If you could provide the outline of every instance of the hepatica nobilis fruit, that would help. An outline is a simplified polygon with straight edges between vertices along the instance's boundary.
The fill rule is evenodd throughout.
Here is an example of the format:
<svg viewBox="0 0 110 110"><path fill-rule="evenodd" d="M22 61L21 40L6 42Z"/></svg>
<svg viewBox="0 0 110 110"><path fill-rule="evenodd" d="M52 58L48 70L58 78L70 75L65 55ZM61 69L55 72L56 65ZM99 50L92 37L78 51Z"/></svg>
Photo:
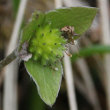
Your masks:
<svg viewBox="0 0 110 110"><path fill-rule="evenodd" d="M42 26L38 25L37 31L36 31L34 36L31 39L29 43L30 44L29 47L29 52L32 53L32 59L37 62L39 62L43 65L45 65L52 64L58 60L60 60L63 56L63 51L67 49L66 48L65 45L67 41L61 36L61 34L60 30L56 28L55 30L55 28L51 29L51 24L46 24L48 25Z"/></svg>
<svg viewBox="0 0 110 110"><path fill-rule="evenodd" d="M32 60L36 61L37 64L37 62L40 63L42 65L47 65L47 66L51 65L62 58L63 57L63 53L66 49L65 44L67 44L67 40L62 36L62 33L60 29L58 28L52 28L51 23L52 22L46 22L45 24L44 20L45 22L45 16L43 14L39 14L35 12L33 15L32 22L34 21L38 21L34 23L37 23L32 25L35 25L34 30L27 40L26 42L28 43L27 50L26 48L27 53L32 55ZM29 60L27 59L26 59L27 61ZM24 57L26 57L25 55ZM30 56L29 58L31 58Z"/></svg>
<svg viewBox="0 0 110 110"><path fill-rule="evenodd" d="M61 82L63 70L62 64L62 60L64 51L66 51L66 46L64 46L68 43L70 43L74 44L74 40L76 39L87 30L90 26L97 12L97 8L81 7L73 7L69 8L66 8L58 9L44 13L34 12L32 15L30 22L24 28L22 32L22 36L20 44L19 55L20 59L24 60L24 62L26 69L33 80L37 86L39 95L44 102L50 106L52 106L54 103L58 94Z"/></svg>

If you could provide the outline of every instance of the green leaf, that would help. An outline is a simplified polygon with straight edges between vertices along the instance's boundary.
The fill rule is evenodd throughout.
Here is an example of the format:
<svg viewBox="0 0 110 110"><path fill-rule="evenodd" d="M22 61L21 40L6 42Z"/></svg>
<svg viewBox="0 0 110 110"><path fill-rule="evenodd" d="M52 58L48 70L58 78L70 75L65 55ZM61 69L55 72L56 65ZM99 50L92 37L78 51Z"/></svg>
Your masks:
<svg viewBox="0 0 110 110"><path fill-rule="evenodd" d="M12 4L15 17L16 16L18 9L20 1L21 0L12 0Z"/></svg>
<svg viewBox="0 0 110 110"><path fill-rule="evenodd" d="M25 41L29 41L31 38L32 37L34 36L36 31L38 27L38 25L42 25L44 17L44 14L39 12L35 11L32 15L30 22L25 26L22 33L22 37L20 41L20 47Z"/></svg>
<svg viewBox="0 0 110 110"><path fill-rule="evenodd" d="M72 8L67 8L57 9L46 13L46 22L51 22L52 26L52 28L61 28L65 26L74 26L75 30L75 33L80 34L80 35L84 33L90 26L97 12L97 8L81 7L70 7Z"/></svg>
<svg viewBox="0 0 110 110"><path fill-rule="evenodd" d="M39 94L43 101L50 106L52 106L54 103L58 94L60 87L62 76L62 67L60 62L58 62L55 66L54 64L55 68L58 68L58 71L55 70L50 67L45 66L47 67L45 67L40 64L39 63L32 60L27 61L29 62L25 62L25 65L28 72L34 81L36 83Z"/></svg>
<svg viewBox="0 0 110 110"><path fill-rule="evenodd" d="M93 55L99 54L103 54L110 53L110 45L92 45L94 46L85 47L87 48L82 48L78 53L74 53L72 56L71 60L74 61L76 61L78 58L83 57L87 57Z"/></svg>

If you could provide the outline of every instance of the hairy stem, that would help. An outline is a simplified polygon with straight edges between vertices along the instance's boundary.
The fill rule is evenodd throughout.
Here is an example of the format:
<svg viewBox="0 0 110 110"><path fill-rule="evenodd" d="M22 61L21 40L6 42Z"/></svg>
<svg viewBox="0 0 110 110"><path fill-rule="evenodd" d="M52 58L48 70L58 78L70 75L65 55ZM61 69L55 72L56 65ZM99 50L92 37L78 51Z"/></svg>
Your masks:
<svg viewBox="0 0 110 110"><path fill-rule="evenodd" d="M14 60L15 60L17 56L16 55L16 51L14 50L11 54L2 60L0 62L0 71L1 71L3 67L4 67L10 63Z"/></svg>

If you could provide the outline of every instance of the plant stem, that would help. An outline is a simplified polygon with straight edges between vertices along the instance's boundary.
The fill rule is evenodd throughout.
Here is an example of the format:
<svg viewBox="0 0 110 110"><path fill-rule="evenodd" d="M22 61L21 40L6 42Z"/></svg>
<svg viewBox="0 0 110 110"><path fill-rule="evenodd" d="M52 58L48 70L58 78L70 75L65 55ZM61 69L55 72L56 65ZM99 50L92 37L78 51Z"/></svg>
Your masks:
<svg viewBox="0 0 110 110"><path fill-rule="evenodd" d="M69 56L67 56L64 52L64 65L65 75L67 90L69 102L70 110L78 110L77 105L75 93L75 88L73 75L74 71L73 72L72 67Z"/></svg>
<svg viewBox="0 0 110 110"><path fill-rule="evenodd" d="M1 71L3 67L4 67L10 63L14 60L16 59L17 55L16 56L16 51L14 50L11 54L2 60L0 62L0 71Z"/></svg>
<svg viewBox="0 0 110 110"><path fill-rule="evenodd" d="M98 4L100 9L100 13L101 19L100 17L101 24L102 38L101 36L102 40L102 43L106 45L110 45L110 24L109 20L110 22L109 17L109 0L98 0ZM104 57L104 61L103 59L104 63L105 71L107 73L104 74L106 79L105 78L106 86L106 92L107 106L107 110L110 110L110 66L109 68L110 62L110 54L106 54Z"/></svg>
<svg viewBox="0 0 110 110"><path fill-rule="evenodd" d="M17 78L18 74L18 63L19 62L15 61L13 62L5 68L4 73L5 73L4 88L3 103L3 110L18 110L18 94L17 90L18 86L17 88L18 84L17 85L18 81L17 83L18 76ZM18 39L21 26L21 24L22 24L25 11L27 3L28 3L28 0L20 0L20 4L19 5L17 14L15 22L12 33L10 41L8 46L6 55L10 54L15 48L16 46L17 48ZM17 54L13 53L14 55L12 56L17 56L15 55ZM16 57L13 57L13 61L14 59Z"/></svg>

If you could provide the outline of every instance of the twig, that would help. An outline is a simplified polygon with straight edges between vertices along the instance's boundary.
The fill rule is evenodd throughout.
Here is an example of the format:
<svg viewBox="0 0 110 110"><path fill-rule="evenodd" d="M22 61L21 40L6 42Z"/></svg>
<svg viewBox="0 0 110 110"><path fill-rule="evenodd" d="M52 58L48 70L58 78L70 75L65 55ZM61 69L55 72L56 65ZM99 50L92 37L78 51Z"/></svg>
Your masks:
<svg viewBox="0 0 110 110"><path fill-rule="evenodd" d="M0 62L0 70L1 72L2 68L10 63L14 60L15 60L17 56L16 57L16 52L14 50L11 54L1 61Z"/></svg>
<svg viewBox="0 0 110 110"><path fill-rule="evenodd" d="M86 91L90 100L92 105L94 109L95 110L101 110L100 104L99 103L99 99L98 99L94 84L92 79L90 75L90 73L88 69L87 65L84 59L78 59L76 62L77 65L79 69L84 82L87 89L87 91Z"/></svg>
<svg viewBox="0 0 110 110"><path fill-rule="evenodd" d="M77 7L82 6L88 6L88 4L86 2L78 0L63 0L65 6L69 7L72 6L79 6Z"/></svg>
<svg viewBox="0 0 110 110"><path fill-rule="evenodd" d="M83 81L81 81L81 79L77 76L75 72L74 73L74 80L76 88L80 93L90 104L93 103L91 99L89 98L87 93L87 89Z"/></svg>
<svg viewBox="0 0 110 110"><path fill-rule="evenodd" d="M104 74L105 73L105 70L103 66L103 61L101 59L100 55L98 55L98 53L96 51L97 55L91 54L94 60L95 60L97 66L96 68L97 68L97 70L99 70L99 72L98 73L100 73L100 74L98 74L99 77L104 88L106 88L105 79L104 77L106 76ZM91 41L86 37L82 37L81 40L83 42L84 47L88 47L88 44L89 46L92 46L92 44ZM110 52L110 47L108 46L108 49L107 46L104 46L105 47L101 46L101 48L99 48L100 49L100 51L103 51L102 53L106 54L105 53L109 53ZM98 52L99 50L97 49ZM82 57L84 57L83 55ZM94 51L94 50L91 50ZM94 27L95 28L95 27ZM102 47L103 47L103 48ZM107 49L107 50L106 49ZM104 51L105 51L105 52ZM93 52L92 53L93 53ZM101 53L100 53L101 54Z"/></svg>
<svg viewBox="0 0 110 110"><path fill-rule="evenodd" d="M109 20L109 0L98 0L100 11L101 19L100 18L101 22L102 36L102 43L106 45L110 45L110 34L109 30L110 32L109 23L110 25ZM107 98L107 102L108 110L110 110L110 66L109 68L110 62L110 54L106 54L104 57L104 65L106 73L106 86L107 84L106 88Z"/></svg>
<svg viewBox="0 0 110 110"><path fill-rule="evenodd" d="M9 66L8 64L8 68L7 66L4 71L5 71L5 75L4 88L4 95L3 110L16 110L18 109L17 105L18 107L17 98L17 78L18 66L17 61L12 62ZM6 55L8 55L16 48L19 35L19 33L23 19L24 14L26 6L28 0L21 0L20 3L18 11L17 16L13 30L13 31L10 42L9 41L9 46L8 46Z"/></svg>
<svg viewBox="0 0 110 110"><path fill-rule="evenodd" d="M55 8L59 8L62 7L62 0L54 0L55 4Z"/></svg>
<svg viewBox="0 0 110 110"><path fill-rule="evenodd" d="M77 107L75 93L74 81L73 77L73 73L71 64L69 56L68 57L65 53L64 56L64 64L65 76L67 88L68 96L69 100L70 110L78 110Z"/></svg>

